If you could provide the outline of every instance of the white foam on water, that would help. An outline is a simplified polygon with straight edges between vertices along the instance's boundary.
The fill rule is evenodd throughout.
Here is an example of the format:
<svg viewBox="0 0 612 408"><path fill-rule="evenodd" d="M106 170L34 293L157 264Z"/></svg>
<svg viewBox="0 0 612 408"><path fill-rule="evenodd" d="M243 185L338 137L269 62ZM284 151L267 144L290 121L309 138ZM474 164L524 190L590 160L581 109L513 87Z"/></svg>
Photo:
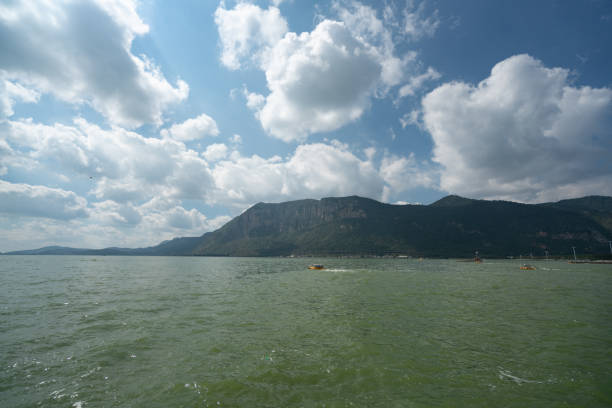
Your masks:
<svg viewBox="0 0 612 408"><path fill-rule="evenodd" d="M102 368L98 366L98 367L92 369L79 377L84 378L85 378L94 373L95 372L99 371Z"/></svg>
<svg viewBox="0 0 612 408"><path fill-rule="evenodd" d="M82 401L79 401L75 402L72 406L72 407L77 408L82 408L83 404L83 402Z"/></svg>
<svg viewBox="0 0 612 408"><path fill-rule="evenodd" d="M62 398L66 396L66 394L62 394L62 392L66 389L64 388L57 390L51 392L50 395L53 398L51 399L57 400Z"/></svg>
<svg viewBox="0 0 612 408"><path fill-rule="evenodd" d="M498 375L500 380L509 379L515 382L516 384L521 385L524 383L543 383L540 381L530 380L521 378L512 374L511 372L501 369L499 371L499 375Z"/></svg>
<svg viewBox="0 0 612 408"><path fill-rule="evenodd" d="M194 384L186 383L184 384L185 388L189 388L187 389L193 388L197 394L201 395L201 393L200 386L195 382L192 383Z"/></svg>

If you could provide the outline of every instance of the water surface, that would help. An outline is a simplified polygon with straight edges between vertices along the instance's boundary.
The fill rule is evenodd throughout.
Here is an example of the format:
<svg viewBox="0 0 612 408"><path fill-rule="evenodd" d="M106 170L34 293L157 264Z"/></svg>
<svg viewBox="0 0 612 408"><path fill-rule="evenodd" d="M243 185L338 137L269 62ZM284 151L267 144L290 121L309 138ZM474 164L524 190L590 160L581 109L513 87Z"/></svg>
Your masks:
<svg viewBox="0 0 612 408"><path fill-rule="evenodd" d="M490 261L478 264L441 260L373 259L309 259L145 257L1 256L0 261L0 405L8 407L383 407L612 407L612 266L538 262L536 271L520 271L518 261ZM308 263L323 263L328 269L319 271L306 270Z"/></svg>

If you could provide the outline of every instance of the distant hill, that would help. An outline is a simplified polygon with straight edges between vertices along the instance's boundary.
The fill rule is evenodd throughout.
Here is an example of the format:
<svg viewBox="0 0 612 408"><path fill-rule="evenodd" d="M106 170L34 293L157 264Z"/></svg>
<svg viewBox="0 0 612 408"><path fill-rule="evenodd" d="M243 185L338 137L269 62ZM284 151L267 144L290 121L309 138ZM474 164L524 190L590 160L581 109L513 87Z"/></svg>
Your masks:
<svg viewBox="0 0 612 408"><path fill-rule="evenodd" d="M38 249L15 251L4 253L4 255L115 255L168 256L186 256L193 255L194 249L201 241L203 237L181 237L166 241L155 246L142 248L126 248L112 247L100 249L95 249L75 248L56 246L49 246Z"/></svg>
<svg viewBox="0 0 612 408"><path fill-rule="evenodd" d="M135 249L111 248L96 250L48 247L30 251L17 251L10 254L176 255L235 256L344 255L400 255L438 257L468 257L478 250L482 256L497 257L527 255L542 256L546 250L552 255L569 255L573 245L579 254L609 254L608 240L612 238L612 197L594 196L543 204L531 205L505 201L474 200L457 196L449 196L429 205L392 205L361 197L347 197L302 200L272 204L258 203L217 230L199 237L177 238L152 247Z"/></svg>
<svg viewBox="0 0 612 408"><path fill-rule="evenodd" d="M430 206L435 207L456 207L465 206L470 204L474 202L475 200L454 195L449 195L431 204Z"/></svg>

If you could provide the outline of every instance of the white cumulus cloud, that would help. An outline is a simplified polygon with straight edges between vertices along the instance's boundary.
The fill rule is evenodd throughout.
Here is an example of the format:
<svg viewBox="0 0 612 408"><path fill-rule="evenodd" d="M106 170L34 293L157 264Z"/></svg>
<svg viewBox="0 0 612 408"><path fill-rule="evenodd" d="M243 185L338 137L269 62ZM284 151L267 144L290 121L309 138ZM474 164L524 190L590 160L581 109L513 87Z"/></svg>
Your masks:
<svg viewBox="0 0 612 408"><path fill-rule="evenodd" d="M175 86L169 83L155 64L145 57L132 54L131 47L134 37L148 33L148 27L137 14L135 1L128 0L84 1L69 0L47 1L25 0L6 3L0 7L0 64L0 75L6 80L17 81L39 93L50 93L62 100L76 104L88 104L101 113L112 123L128 127L137 127L145 123L161 124L164 110L171 104L184 100L188 94L188 85L179 79ZM4 113L8 111L4 100Z"/></svg>
<svg viewBox="0 0 612 408"><path fill-rule="evenodd" d="M266 76L271 93L267 96L265 106L257 113L264 129L272 135L286 141L303 141L310 133L334 130L360 117L368 105L370 96L374 91L381 75L382 67L377 54L353 36L344 23L327 20L319 24L312 33L289 34L275 46L266 69Z"/></svg>
<svg viewBox="0 0 612 408"><path fill-rule="evenodd" d="M380 174L385 183L382 199L389 202L390 197L417 187L435 188L438 183L438 175L436 170L428 163L418 163L413 153L411 154L407 157L387 154L383 159L380 166Z"/></svg>
<svg viewBox="0 0 612 408"><path fill-rule="evenodd" d="M163 232L164 236L172 237L190 235L200 235L205 232L217 229L230 220L230 216L220 216L213 218L208 218L195 208L187 209L180 205L176 199L165 197L155 197L137 208L143 215L143 222L150 230L155 231Z"/></svg>
<svg viewBox="0 0 612 408"><path fill-rule="evenodd" d="M429 183L419 172L419 168L414 158L404 159L398 156L390 156L385 158L379 166L375 161L375 150L366 148L366 158L362 159L351 152L348 147L339 143L314 143L301 145L287 158L275 156L266 159L256 155L250 157L234 156L230 159L218 162L212 170L217 189L214 200L223 204L242 208L260 201L277 202L305 198L335 196L358 195L378 199L390 197L414 187Z"/></svg>
<svg viewBox="0 0 612 408"><path fill-rule="evenodd" d="M270 7L264 10L255 5L240 1L232 10L227 10L222 3L215 12L215 22L218 28L222 49L221 61L228 68L234 70L239 69L245 60L258 64L262 62L269 47L281 39L288 30L286 21L281 15L278 7Z"/></svg>
<svg viewBox="0 0 612 408"><path fill-rule="evenodd" d="M359 119L370 106L372 98L384 97L390 88L398 85L407 78L408 67L416 64L417 54L411 50L403 56L396 56L392 30L394 24L388 24L379 18L375 9L355 1L341 3L333 2L332 9L337 15L337 19L323 18L311 32L296 33L288 31L286 23L276 8L264 10L252 4L240 3L230 10L225 9L223 5L217 9L216 21L223 46L222 62L231 69L241 68L241 61L248 60L265 73L269 94L263 95L244 91L248 107L254 111L262 126L267 133L286 142L303 141L312 133L332 131ZM413 90L421 86L423 82L439 74L431 70L409 83ZM271 33L262 33L262 27L267 24L270 28Z"/></svg>
<svg viewBox="0 0 612 408"><path fill-rule="evenodd" d="M209 162L215 162L219 160L224 159L228 154L228 149L226 145L221 143L215 143L207 146L206 150L201 155Z"/></svg>
<svg viewBox="0 0 612 408"><path fill-rule="evenodd" d="M0 119L9 117L14 114L13 107L16 101L33 103L38 101L41 95L36 91L25 87L20 84L0 78Z"/></svg>
<svg viewBox="0 0 612 408"><path fill-rule="evenodd" d="M91 177L92 193L100 200L113 200L119 202L140 201L154 195L168 196L184 199L204 199L212 183L208 163L196 152L186 148L184 144L170 139L145 138L137 133L120 128L104 129L83 119L76 119L73 126L59 124L47 125L35 123L30 120L9 121L5 130L0 130L0 134L7 140L14 155L18 154L30 158L43 169L51 168L64 170L67 174L87 180Z"/></svg>
<svg viewBox="0 0 612 408"><path fill-rule="evenodd" d="M246 104L249 109L257 111L261 109L265 103L265 97L259 93L250 92L244 87L243 94L246 100Z"/></svg>
<svg viewBox="0 0 612 408"><path fill-rule="evenodd" d="M9 214L16 216L40 217L64 220L87 217L87 201L82 197L77 196L74 192L39 185L15 184L0 179L0 213Z"/></svg>
<svg viewBox="0 0 612 408"><path fill-rule="evenodd" d="M528 55L516 55L500 62L493 67L490 76L476 85L460 82L445 83L424 97L422 102L423 122L434 141L434 160L442 166L441 189L473 197L506 198L524 201L546 201L589 194L612 194L612 144L612 88L575 87L568 79L569 71L562 68L548 68L540 61Z"/></svg>
<svg viewBox="0 0 612 408"><path fill-rule="evenodd" d="M104 201L92 204L87 210L89 218L51 218L46 215L34 216L27 216L20 214L0 212L0 251L5 251L36 248L51 245L60 245L74 247L99 248L112 246L129 247L140 247L156 245L162 241L182 236L199 236L205 232L215 230L230 220L230 216L220 216L208 218L195 209L185 209L176 200L164 198L154 198L142 205L122 204L111 201Z"/></svg>
<svg viewBox="0 0 612 408"><path fill-rule="evenodd" d="M182 123L173 125L168 129L164 129L160 132L163 137L185 142L200 139L207 136L218 136L220 132L214 119L205 114L202 114L197 117L188 119Z"/></svg>
<svg viewBox="0 0 612 408"><path fill-rule="evenodd" d="M139 224L143 218L140 213L131 203L119 203L109 200L93 203L92 218L104 225L112 225L120 227L127 226L134 226Z"/></svg>

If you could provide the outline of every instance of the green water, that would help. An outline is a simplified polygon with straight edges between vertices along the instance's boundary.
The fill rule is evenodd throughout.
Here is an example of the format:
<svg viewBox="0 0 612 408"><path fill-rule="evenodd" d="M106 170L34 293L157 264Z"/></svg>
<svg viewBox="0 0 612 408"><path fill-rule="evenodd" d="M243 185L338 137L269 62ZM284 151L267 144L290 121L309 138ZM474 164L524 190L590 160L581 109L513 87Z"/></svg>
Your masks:
<svg viewBox="0 0 612 408"><path fill-rule="evenodd" d="M477 264L435 260L377 259L295 259L37 256L33 257L0 256L0 407L513 407L612 407L612 265L575 265L559 262L538 262L536 271L519 271L519 262L493 261ZM312 271L305 269L310 262L324 263L328 270Z"/></svg>

